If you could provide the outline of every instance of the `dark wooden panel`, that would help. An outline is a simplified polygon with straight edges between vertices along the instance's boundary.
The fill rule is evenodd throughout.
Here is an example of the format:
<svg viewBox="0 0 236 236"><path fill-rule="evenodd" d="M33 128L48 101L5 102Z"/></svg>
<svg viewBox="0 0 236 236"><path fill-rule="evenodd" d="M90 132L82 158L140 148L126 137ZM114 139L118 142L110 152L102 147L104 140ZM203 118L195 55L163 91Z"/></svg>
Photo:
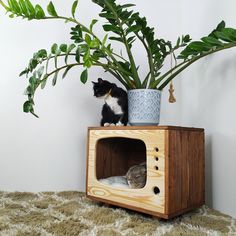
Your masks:
<svg viewBox="0 0 236 236"><path fill-rule="evenodd" d="M169 150L167 151L168 155L167 154L168 161L166 162L168 171L168 175L169 185L167 190L169 199L168 207L168 212L169 214L177 212L182 209L191 208L191 206L199 206L204 204L204 160L204 132L198 132L182 130L170 130L169 133L169 140L168 144Z"/></svg>

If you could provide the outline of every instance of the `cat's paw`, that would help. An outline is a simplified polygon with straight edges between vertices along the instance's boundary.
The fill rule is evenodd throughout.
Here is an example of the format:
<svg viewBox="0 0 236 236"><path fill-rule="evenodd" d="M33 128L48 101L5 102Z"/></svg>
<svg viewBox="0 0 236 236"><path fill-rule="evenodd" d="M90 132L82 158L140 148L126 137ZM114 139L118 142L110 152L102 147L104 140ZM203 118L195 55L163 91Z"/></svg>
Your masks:
<svg viewBox="0 0 236 236"><path fill-rule="evenodd" d="M115 124L113 123L111 123L110 126L115 126Z"/></svg>
<svg viewBox="0 0 236 236"><path fill-rule="evenodd" d="M110 123L104 123L104 127L109 127L110 125Z"/></svg>
<svg viewBox="0 0 236 236"><path fill-rule="evenodd" d="M116 126L124 126L124 124L119 121L120 122L116 123Z"/></svg>

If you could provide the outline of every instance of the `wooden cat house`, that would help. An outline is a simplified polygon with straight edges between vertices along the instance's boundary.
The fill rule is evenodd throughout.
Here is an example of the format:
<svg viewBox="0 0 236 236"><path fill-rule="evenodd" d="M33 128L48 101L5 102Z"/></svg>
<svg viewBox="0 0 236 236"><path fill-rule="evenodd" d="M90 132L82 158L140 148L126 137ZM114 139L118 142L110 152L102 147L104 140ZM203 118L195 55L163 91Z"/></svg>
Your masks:
<svg viewBox="0 0 236 236"><path fill-rule="evenodd" d="M205 196L204 187L204 129L167 126L135 127L130 127L104 127L88 128L88 135L87 166L86 191L87 197L94 200L126 208L156 216L163 218L168 219L203 205ZM147 169L146 184L143 188L133 189L118 187L114 187L100 182L99 180L113 176L124 176L129 168L134 165L142 163L146 161Z"/></svg>

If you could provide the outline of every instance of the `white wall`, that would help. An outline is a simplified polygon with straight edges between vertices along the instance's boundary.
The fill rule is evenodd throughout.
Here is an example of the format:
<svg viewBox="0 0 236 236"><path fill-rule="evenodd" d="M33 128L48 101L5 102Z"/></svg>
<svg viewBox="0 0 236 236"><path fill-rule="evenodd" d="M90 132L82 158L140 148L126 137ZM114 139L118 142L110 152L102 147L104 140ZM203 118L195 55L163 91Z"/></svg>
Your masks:
<svg viewBox="0 0 236 236"><path fill-rule="evenodd" d="M0 190L7 190L32 191L61 190L76 189L85 190L86 135L88 126L95 126L99 125L102 102L93 97L91 81L84 85L81 84L79 78L82 67L70 72L65 80L60 80L54 88L48 83L45 90L37 92L35 110L41 119L37 119L30 115L22 112L22 105L25 100L23 93L27 84L27 80L18 77L19 72L25 68L33 53L39 49L44 48L49 49L53 43L64 43L69 42L69 26L59 21L24 21L19 18L13 19L6 18L4 10L0 8L0 29L1 35L0 40L1 64L0 96ZM174 13L175 9L170 0L160 8L160 14L156 15L156 10L139 0L136 8L146 15L151 24L157 28L158 24L171 26L171 20L178 21L177 16L173 15L175 19L165 20L165 14L167 10ZM89 25L90 21L98 15L101 9L90 1L81 0L79 4L79 17L84 24ZM176 121L176 107L168 111L164 108L171 105L163 105L162 122L172 123ZM74 1L58 1L54 4L61 14L70 14L70 7ZM94 69L89 73L92 81L100 77L111 79L110 75L104 74L102 70ZM162 29L158 27L158 32L165 37L175 40L178 31L165 31L164 25ZM140 64L144 64L145 53L137 45L135 52ZM99 25L95 29L97 35L104 36ZM163 104L167 103L167 99L163 98ZM36 3L44 4L41 1L32 1ZM145 69L141 72L144 77Z"/></svg>
<svg viewBox="0 0 236 236"><path fill-rule="evenodd" d="M1 54L0 109L0 190L39 191L67 190L71 189L84 190L85 182L86 138L87 127L99 124L102 103L92 96L92 87L89 81L85 86L80 83L79 76L82 69L77 69L71 72L64 81L59 81L54 89L48 84L45 90L38 92L36 99L36 111L40 116L40 120L22 112L22 105L25 98L22 94L27 83L23 78L19 79L17 75L26 65L33 52L41 48L49 48L55 42L61 43L69 41L68 26L61 22L29 22L18 19L13 20L6 17L4 11L0 9L0 50ZM234 77L235 71L233 60L235 56L234 49L209 58L198 63L190 68L175 81L176 95L178 103L174 104L167 103L168 91L163 92L161 124L167 124L189 126L200 126L206 128L207 140L206 172L207 180L207 202L215 208L232 215L236 216L235 193L233 172L235 151L233 147L235 125L233 121L236 115L233 108L235 83ZM222 3L217 3L210 0L195 3L184 0L178 2L169 0L165 1L153 0L148 2L139 0L133 2L137 4L136 9L146 16L150 25L155 26L158 37L163 37L175 42L178 36L184 33L189 33L196 39L205 34L217 24L220 16L233 26L236 26L233 12L234 6L233 0ZM100 9L89 1L80 0L79 13L81 21L88 25L91 19L97 16ZM70 7L73 1L55 1L55 4L61 13L70 12ZM138 64L145 66L146 54L137 45L134 49ZM95 80L99 77L110 79L109 75L98 69L90 71L90 78ZM96 34L103 36L98 24L96 28ZM141 75L145 75L145 69L141 69ZM119 2L128 2L123 0Z"/></svg>
<svg viewBox="0 0 236 236"><path fill-rule="evenodd" d="M235 172L236 158L236 152L235 148L236 140L236 111L235 107L236 99L236 79L236 49L233 48L205 58L190 67L181 76L181 125L204 127L206 134L206 202L211 206L226 213L236 216L236 186L235 182L236 176ZM236 28L236 16L234 11L236 4L234 0L220 1L209 0L193 1L184 0L182 7L183 16L182 21L183 29L185 33L191 32L191 36L196 40L207 34L224 18L228 26Z"/></svg>

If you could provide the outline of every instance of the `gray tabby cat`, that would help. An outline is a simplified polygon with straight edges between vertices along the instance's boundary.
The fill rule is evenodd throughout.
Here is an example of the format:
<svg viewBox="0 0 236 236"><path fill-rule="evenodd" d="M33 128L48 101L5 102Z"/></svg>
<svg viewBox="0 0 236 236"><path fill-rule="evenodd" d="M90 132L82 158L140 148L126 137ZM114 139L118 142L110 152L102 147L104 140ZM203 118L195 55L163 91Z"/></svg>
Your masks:
<svg viewBox="0 0 236 236"><path fill-rule="evenodd" d="M135 189L143 188L144 187L146 183L146 179L147 171L146 162L142 163L138 165L131 166L127 173L126 176L129 187Z"/></svg>

